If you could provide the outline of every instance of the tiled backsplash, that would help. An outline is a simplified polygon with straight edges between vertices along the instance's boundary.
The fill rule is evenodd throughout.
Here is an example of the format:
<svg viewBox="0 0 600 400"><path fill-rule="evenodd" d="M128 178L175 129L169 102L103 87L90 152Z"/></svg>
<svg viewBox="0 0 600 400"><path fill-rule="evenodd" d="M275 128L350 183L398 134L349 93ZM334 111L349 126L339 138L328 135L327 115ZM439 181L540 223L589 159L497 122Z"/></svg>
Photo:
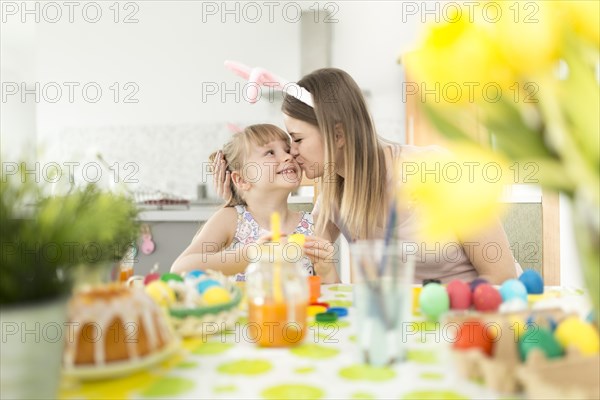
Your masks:
<svg viewBox="0 0 600 400"><path fill-rule="evenodd" d="M192 199L196 198L197 185L205 181L211 195L212 181L207 168L209 155L220 147L231 135L225 124L178 124L174 125L131 126L112 126L88 128L65 129L60 135L60 141L43 144L43 160L61 163L67 162L80 162L79 166L75 167L75 181L96 180L95 168L89 167L83 172L87 163L97 162L96 154L100 153L108 165L113 166L112 170L104 169L101 183L106 186L116 181L125 184L129 190L158 190Z"/></svg>
<svg viewBox="0 0 600 400"><path fill-rule="evenodd" d="M197 186L202 183L206 184L208 197L213 197L212 177L209 173L208 155L220 148L232 134L225 123L222 124L188 124L125 126L81 127L64 129L59 135L60 139L42 143L42 150L41 158L46 162L76 162L81 163L74 168L76 182L95 180L97 169L88 163L99 162L95 155L100 153L108 165L113 166L111 170L103 169L100 184L111 187L117 182L124 184L130 191L160 191L194 200L197 196ZM393 141L399 141L401 129L398 121L379 121L381 135ZM252 122L235 122L242 127Z"/></svg>

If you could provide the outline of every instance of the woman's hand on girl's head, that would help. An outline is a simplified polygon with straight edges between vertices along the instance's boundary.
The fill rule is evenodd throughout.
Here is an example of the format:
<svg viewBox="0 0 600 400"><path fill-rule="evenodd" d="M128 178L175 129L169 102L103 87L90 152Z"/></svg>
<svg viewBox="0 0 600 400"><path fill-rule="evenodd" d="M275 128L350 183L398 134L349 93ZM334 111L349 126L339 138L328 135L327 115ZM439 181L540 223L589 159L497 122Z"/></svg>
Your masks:
<svg viewBox="0 0 600 400"><path fill-rule="evenodd" d="M231 196L230 181L231 183L231 175L229 171L227 171L227 164L223 156L223 154L220 150L213 161L213 182L217 196L227 201Z"/></svg>

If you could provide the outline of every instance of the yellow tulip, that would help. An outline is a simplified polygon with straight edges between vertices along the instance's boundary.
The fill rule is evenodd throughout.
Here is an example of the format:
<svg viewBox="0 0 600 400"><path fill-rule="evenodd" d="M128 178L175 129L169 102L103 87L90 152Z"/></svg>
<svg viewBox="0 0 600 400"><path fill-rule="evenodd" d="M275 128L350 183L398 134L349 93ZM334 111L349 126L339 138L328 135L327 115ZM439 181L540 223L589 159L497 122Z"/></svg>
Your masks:
<svg viewBox="0 0 600 400"><path fill-rule="evenodd" d="M464 12L461 17L450 18L443 23L430 25L419 48L407 58L406 67L409 75L416 78L428 90L443 90L446 85L453 85L460 88L463 92L461 96L452 95L452 99L448 100L447 96L441 96L440 105L462 104L482 101L482 89L490 84L498 85L502 88L508 88L515 80L495 44L489 30L482 24L471 22Z"/></svg>
<svg viewBox="0 0 600 400"><path fill-rule="evenodd" d="M488 1L483 4L493 3L497 13L491 18L479 21L485 28L506 62L517 78L525 78L530 77L540 71L553 68L558 60L559 56L561 30L556 10L550 6L548 1L506 2Z"/></svg>
<svg viewBox="0 0 600 400"><path fill-rule="evenodd" d="M600 1L585 1L553 1L547 3L553 7L556 14L561 16L561 22L569 29L576 33L579 37L583 38L591 44L598 50L600 49Z"/></svg>
<svg viewBox="0 0 600 400"><path fill-rule="evenodd" d="M482 231L495 221L503 207L499 201L509 174L508 164L505 159L489 150L470 144L457 144L449 148L451 152L430 152L418 155L402 163L399 174L398 198L401 204L414 206L420 225L419 229L423 240L445 240L452 234L457 234L461 237L468 237Z"/></svg>

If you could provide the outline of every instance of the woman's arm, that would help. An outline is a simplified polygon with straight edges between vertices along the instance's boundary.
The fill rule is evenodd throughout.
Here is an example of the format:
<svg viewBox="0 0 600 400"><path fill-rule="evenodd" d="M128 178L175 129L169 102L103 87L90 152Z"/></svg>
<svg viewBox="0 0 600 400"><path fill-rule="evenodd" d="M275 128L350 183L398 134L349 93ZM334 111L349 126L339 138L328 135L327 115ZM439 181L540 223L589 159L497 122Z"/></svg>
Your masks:
<svg viewBox="0 0 600 400"><path fill-rule="evenodd" d="M210 268L221 271L226 275L233 275L244 271L249 262L245 256L244 248L240 248L233 250L223 250L232 243L234 233L237 225L237 211L229 206L218 211L208 220L199 233L195 236L190 244L176 260L171 267L171 271L175 273L181 273L193 270Z"/></svg>
<svg viewBox="0 0 600 400"><path fill-rule="evenodd" d="M472 264L476 269L481 277L493 284L500 284L508 279L517 277L515 261L505 232L500 222L496 221L489 229L482 233L472 237L466 238L460 238L466 253Z"/></svg>

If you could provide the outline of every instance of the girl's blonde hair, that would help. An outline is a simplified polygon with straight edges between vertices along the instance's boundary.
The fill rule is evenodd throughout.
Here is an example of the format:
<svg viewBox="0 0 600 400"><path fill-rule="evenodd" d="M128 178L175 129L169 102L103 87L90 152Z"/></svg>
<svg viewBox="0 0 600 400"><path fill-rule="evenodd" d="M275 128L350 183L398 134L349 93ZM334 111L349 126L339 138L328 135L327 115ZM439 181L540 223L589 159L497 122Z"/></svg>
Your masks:
<svg viewBox="0 0 600 400"><path fill-rule="evenodd" d="M324 174L321 180L321 209L316 222L318 233L323 234L329 220L349 232L354 240L372 238L378 224L382 224L387 211L387 185L385 159L381 140L376 133L361 90L349 74L339 69L326 68L314 71L296 83L311 92L314 103L314 109L289 95L285 95L282 107L283 112L293 118L301 120L316 126L320 130L324 144ZM343 178L335 172L336 134L336 126L342 128L345 140L345 144L342 149L344 157Z"/></svg>
<svg viewBox="0 0 600 400"><path fill-rule="evenodd" d="M286 132L274 125L270 124L257 124L246 127L243 131L235 133L229 142L226 143L221 150L229 172L237 171L243 175L244 166L253 146L263 146L273 141L282 140L289 144L290 139ZM238 205L247 205L241 194L237 190L232 180L230 180L230 189L231 195L226 202L225 207L232 207ZM217 152L213 152L209 158L211 165L216 157Z"/></svg>

